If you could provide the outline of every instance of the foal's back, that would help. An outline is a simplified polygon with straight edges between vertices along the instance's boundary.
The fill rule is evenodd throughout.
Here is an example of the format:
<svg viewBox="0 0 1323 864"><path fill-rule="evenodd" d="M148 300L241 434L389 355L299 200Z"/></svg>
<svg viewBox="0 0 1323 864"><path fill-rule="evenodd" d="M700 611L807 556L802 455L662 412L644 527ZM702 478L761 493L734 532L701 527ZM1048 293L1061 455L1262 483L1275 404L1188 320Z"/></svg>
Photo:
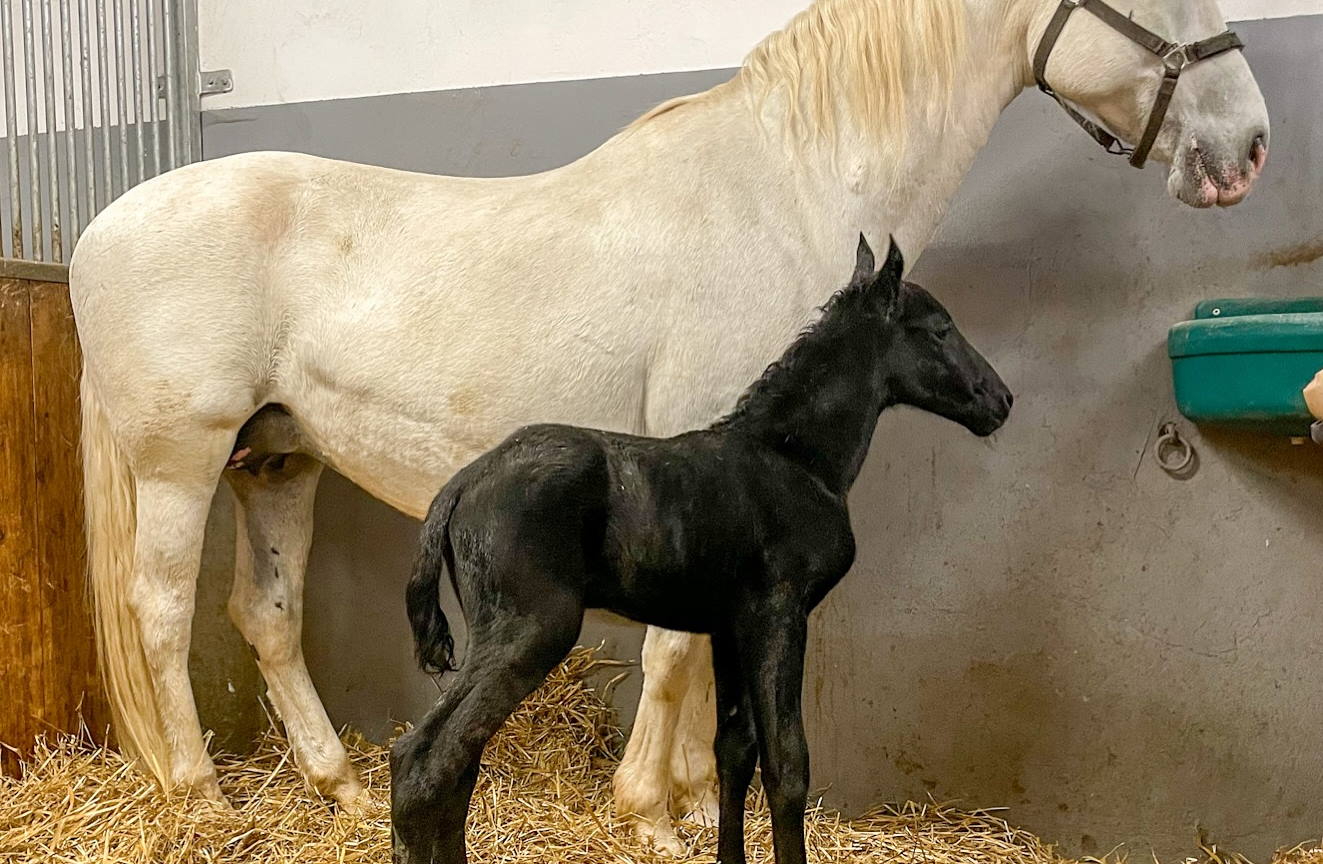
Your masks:
<svg viewBox="0 0 1323 864"><path fill-rule="evenodd" d="M843 502L797 466L750 438L724 430L701 430L662 440L558 425L523 427L451 481L461 492L450 525L461 597L477 566L507 581L512 568L537 567L528 577L536 583L555 574L563 585L579 590L585 607L609 609L637 621L679 630L710 632L751 589L766 593L771 572L785 572L785 568L767 566L772 559L793 559L798 573L844 573L853 555L853 543Z"/></svg>

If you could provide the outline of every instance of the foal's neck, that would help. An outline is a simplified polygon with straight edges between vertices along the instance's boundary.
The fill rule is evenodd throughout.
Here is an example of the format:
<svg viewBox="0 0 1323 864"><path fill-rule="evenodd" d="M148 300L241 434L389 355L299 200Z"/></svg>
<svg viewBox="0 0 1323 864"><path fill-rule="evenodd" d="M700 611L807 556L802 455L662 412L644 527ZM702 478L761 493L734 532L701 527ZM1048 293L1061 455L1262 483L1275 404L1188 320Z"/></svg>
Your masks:
<svg viewBox="0 0 1323 864"><path fill-rule="evenodd" d="M809 329L744 393L733 412L713 427L747 435L803 465L832 491L843 497L859 474L880 414L891 402L882 365L886 346L892 337L892 325L884 321L852 287L834 296L819 322Z"/></svg>

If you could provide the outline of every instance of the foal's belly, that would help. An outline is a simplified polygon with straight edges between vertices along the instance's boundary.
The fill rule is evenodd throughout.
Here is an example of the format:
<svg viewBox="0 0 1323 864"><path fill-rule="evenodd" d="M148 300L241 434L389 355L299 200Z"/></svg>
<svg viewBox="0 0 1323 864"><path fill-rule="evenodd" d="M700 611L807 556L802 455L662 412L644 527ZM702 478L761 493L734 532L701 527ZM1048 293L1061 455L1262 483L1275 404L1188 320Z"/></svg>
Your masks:
<svg viewBox="0 0 1323 864"><path fill-rule="evenodd" d="M706 634L711 634L717 627L722 618L717 612L718 607L708 597L678 590L672 596L661 603L647 603L619 597L594 599L590 594L586 604L589 608L604 609L641 624L659 627L670 630Z"/></svg>
<svg viewBox="0 0 1323 864"><path fill-rule="evenodd" d="M636 622L657 627L709 634L726 618L725 612L729 605L730 582L726 578L711 576L712 570L697 567L682 571L619 574L613 573L591 580L584 604L592 609L605 609Z"/></svg>

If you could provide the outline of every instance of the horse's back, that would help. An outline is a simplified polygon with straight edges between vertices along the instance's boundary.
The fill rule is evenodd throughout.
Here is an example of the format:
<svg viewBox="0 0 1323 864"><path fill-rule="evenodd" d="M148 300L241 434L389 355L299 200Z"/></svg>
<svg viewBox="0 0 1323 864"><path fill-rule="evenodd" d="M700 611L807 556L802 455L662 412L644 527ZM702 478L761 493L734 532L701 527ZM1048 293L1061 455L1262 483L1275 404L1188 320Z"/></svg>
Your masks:
<svg viewBox="0 0 1323 864"><path fill-rule="evenodd" d="M245 284L237 275L270 269L294 243L310 256L319 251L319 243L380 211L385 203L405 195L427 176L289 152L253 152L192 164L169 172L130 189L97 216L83 234L71 262L70 280L76 298L122 289L122 282L133 282L135 291L157 283L180 279L194 284L207 277L217 286L233 290Z"/></svg>
<svg viewBox="0 0 1323 864"><path fill-rule="evenodd" d="M438 178L294 153L256 152L197 163L171 171L129 190L94 219L80 239L70 267L70 294L86 359L116 414L152 413L162 391L192 391L182 411L228 422L280 392L280 376L290 365L289 340L319 326L318 317L352 286L361 292L380 292L389 278L417 279L424 265L418 262L417 225L471 190L461 178Z"/></svg>

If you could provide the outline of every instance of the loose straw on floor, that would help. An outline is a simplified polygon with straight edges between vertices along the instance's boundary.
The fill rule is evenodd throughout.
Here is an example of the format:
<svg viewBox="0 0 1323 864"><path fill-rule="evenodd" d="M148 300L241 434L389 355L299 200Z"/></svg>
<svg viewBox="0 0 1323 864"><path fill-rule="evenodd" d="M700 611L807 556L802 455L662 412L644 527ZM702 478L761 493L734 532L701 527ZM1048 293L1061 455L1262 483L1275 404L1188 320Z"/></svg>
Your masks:
<svg viewBox="0 0 1323 864"><path fill-rule="evenodd" d="M283 741L273 732L253 755L219 760L221 784L236 809L225 812L206 802L165 796L117 754L72 737L38 745L18 778L0 778L0 862L54 864L295 864L385 864L390 860L387 751L352 737L347 742L372 798L363 816L337 813L301 782ZM622 740L609 705L583 680L602 662L593 650L578 649L538 692L528 699L488 747L468 823L469 857L474 864L674 864L633 840L611 812L610 781ZM1039 839L990 813L911 803L848 821L821 807L812 807L806 819L811 860L817 864L1069 864ZM751 862L771 862L769 822L761 796L752 795L748 832ZM684 824L680 831L695 864L714 861L715 830ZM1323 851L1301 847L1284 854L1279 864L1323 864ZM1212 848L1206 848L1207 864L1244 864Z"/></svg>

